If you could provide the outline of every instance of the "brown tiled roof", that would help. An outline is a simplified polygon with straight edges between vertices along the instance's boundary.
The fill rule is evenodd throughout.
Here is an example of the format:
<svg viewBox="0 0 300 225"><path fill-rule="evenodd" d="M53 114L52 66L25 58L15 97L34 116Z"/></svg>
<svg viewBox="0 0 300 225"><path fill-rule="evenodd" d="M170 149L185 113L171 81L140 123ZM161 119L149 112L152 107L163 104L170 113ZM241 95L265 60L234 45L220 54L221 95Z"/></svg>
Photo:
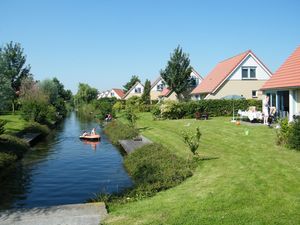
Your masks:
<svg viewBox="0 0 300 225"><path fill-rule="evenodd" d="M300 45L287 59L279 68L268 81L267 80L261 89L263 90L268 89L282 88L293 87L300 87Z"/></svg>
<svg viewBox="0 0 300 225"><path fill-rule="evenodd" d="M225 60L218 63L216 66L204 79L192 92L192 94L205 93L210 93L214 91L233 71L245 58L251 51L249 50L240 54Z"/></svg>
<svg viewBox="0 0 300 225"><path fill-rule="evenodd" d="M123 98L123 97L125 94L123 90L122 89L118 89L114 88L115 89L111 89L115 91L117 95L121 98Z"/></svg>
<svg viewBox="0 0 300 225"><path fill-rule="evenodd" d="M166 97L170 94L171 90L168 88L164 88L162 92L159 96L162 97Z"/></svg>

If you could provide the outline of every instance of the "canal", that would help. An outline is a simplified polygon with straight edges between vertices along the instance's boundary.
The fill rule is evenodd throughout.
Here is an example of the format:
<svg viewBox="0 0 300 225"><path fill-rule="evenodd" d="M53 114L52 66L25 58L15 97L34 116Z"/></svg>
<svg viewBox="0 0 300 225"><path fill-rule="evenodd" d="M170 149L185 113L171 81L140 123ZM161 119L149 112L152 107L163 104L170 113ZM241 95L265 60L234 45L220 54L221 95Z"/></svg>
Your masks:
<svg viewBox="0 0 300 225"><path fill-rule="evenodd" d="M40 142L30 151L25 156L14 168L9 169L5 177L0 183L0 209L23 208L58 205L62 204L83 203L89 199L94 197L96 193L108 193L119 192L132 185L132 182L123 166L123 158L119 151L109 141L98 124L94 122L81 120L77 117L75 113L72 113L44 140ZM101 134L101 142L95 143L82 142L78 137L83 130L88 130L97 127L97 132Z"/></svg>

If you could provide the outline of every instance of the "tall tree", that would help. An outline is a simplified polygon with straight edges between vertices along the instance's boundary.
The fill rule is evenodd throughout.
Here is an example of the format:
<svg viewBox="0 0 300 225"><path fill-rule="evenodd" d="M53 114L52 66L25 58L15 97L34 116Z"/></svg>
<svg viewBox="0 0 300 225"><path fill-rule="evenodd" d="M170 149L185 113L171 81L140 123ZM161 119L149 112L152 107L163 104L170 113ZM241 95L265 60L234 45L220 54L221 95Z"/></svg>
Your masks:
<svg viewBox="0 0 300 225"><path fill-rule="evenodd" d="M49 99L50 104L54 105L59 96L58 94L58 90L57 83L56 84L53 80L47 79L45 79L39 83L39 87L43 93L47 95Z"/></svg>
<svg viewBox="0 0 300 225"><path fill-rule="evenodd" d="M186 91L190 83L190 75L192 71L192 67L190 65L189 55L183 52L181 47L179 46L178 46L171 55L169 60L165 69L160 72L161 76L169 87L172 90L176 93L179 99L183 98L182 97L182 94Z"/></svg>
<svg viewBox="0 0 300 225"><path fill-rule="evenodd" d="M140 80L138 76L137 75L133 75L130 80L130 81L126 83L123 87L124 92L128 92L134 85L136 82L140 82Z"/></svg>
<svg viewBox="0 0 300 225"><path fill-rule="evenodd" d="M141 97L144 104L148 104L146 105L150 104L150 98L151 84L150 80L147 79L145 82L144 89L144 91Z"/></svg>
<svg viewBox="0 0 300 225"><path fill-rule="evenodd" d="M88 85L89 84L79 83L77 94L75 96L76 101L80 104L81 103L89 103L93 100L97 98L98 92L96 88L93 88Z"/></svg>
<svg viewBox="0 0 300 225"><path fill-rule="evenodd" d="M12 104L12 109L14 112L15 105L15 101L18 95L17 94L20 88L22 79L31 76L30 71L30 65L25 65L26 63L26 55L24 55L24 51L20 44L11 42L7 44L6 44L3 49L0 49L0 52L3 69L0 75L4 77L10 81L11 88L13 89L14 93L12 96L11 100Z"/></svg>

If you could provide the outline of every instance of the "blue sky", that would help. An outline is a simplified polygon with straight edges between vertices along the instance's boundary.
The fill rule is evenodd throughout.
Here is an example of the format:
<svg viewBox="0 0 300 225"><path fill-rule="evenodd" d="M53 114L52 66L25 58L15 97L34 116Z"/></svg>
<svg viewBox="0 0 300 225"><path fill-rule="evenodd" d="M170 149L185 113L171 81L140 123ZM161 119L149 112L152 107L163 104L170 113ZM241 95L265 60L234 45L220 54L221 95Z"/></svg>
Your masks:
<svg viewBox="0 0 300 225"><path fill-rule="evenodd" d="M29 0L0 0L0 46L10 41L20 42L25 50L28 62L32 67L32 72L38 80L55 76L64 83L66 87L75 92L79 82L84 82L101 90L122 86L134 74L139 75L143 81L147 78L154 81L158 75L160 70L164 68L173 49L179 44L185 52L189 53L192 65L203 77L220 61L244 51L250 48L274 72L295 48L300 45L300 1L295 0L275 1L252 0L246 1L238 0L234 1L226 0L199 1L153 0L126 1L104 0L95 1L89 0L53 0L49 1Z"/></svg>

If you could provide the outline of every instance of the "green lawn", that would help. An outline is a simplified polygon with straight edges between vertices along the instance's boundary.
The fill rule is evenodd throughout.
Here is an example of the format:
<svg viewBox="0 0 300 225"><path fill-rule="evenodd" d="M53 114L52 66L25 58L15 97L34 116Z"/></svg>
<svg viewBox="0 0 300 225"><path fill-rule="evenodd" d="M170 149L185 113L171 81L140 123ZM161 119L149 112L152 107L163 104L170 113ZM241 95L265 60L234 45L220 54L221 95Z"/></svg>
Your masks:
<svg viewBox="0 0 300 225"><path fill-rule="evenodd" d="M0 119L2 120L6 120L8 122L5 126L6 130L6 133L11 134L17 133L18 132L24 129L25 126L27 122L20 116L22 115L0 115Z"/></svg>
<svg viewBox="0 0 300 225"><path fill-rule="evenodd" d="M275 145L275 130L262 126L237 126L229 122L230 118L213 118L207 121L184 120L162 121L153 121L150 114L142 114L138 123L139 127L143 128L143 134L152 140L164 145L181 157L189 157L190 153L181 139L180 132L184 129L194 129L199 125L202 132L202 141L199 149L201 154L212 157L217 157L217 159L202 161L192 177L176 187L160 193L153 197L139 201L113 207L106 221L109 224L235 224L300 224L300 152L289 150ZM250 135L244 134L247 129Z"/></svg>

